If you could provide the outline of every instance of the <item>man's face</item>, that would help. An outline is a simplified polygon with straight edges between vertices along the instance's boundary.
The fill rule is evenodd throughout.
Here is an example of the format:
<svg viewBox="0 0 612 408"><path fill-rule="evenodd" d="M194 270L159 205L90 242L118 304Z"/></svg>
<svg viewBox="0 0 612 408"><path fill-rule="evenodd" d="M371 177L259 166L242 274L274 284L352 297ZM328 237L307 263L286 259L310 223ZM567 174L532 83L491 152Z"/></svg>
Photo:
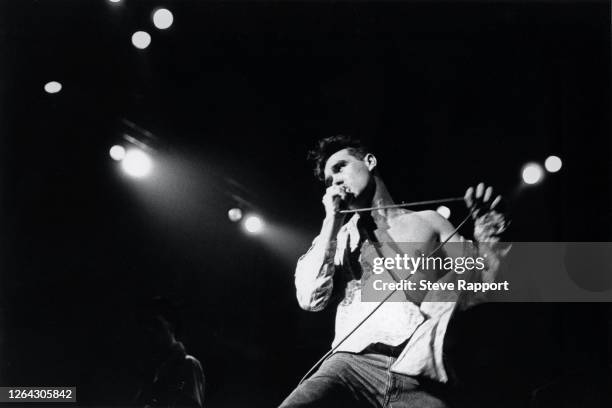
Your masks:
<svg viewBox="0 0 612 408"><path fill-rule="evenodd" d="M350 153L348 147L331 155L326 162L324 170L325 180L326 186L337 185L343 186L348 190L346 191L357 199L362 198L362 194L370 187L373 181L372 176L365 159L360 159L354 156Z"/></svg>

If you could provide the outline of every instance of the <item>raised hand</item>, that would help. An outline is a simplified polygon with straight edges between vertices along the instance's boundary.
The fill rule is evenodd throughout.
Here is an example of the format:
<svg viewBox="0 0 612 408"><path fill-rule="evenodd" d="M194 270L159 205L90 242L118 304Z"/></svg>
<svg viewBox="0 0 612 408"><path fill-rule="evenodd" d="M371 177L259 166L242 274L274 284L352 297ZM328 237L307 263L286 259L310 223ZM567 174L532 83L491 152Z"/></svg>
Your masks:
<svg viewBox="0 0 612 408"><path fill-rule="evenodd" d="M468 188L465 194L464 199L468 208L471 213L473 218L475 219L487 212L492 211L501 201L502 198L499 194L494 200L490 200L493 196L493 187L490 186L486 187L484 183L480 182L475 188L471 187Z"/></svg>
<svg viewBox="0 0 612 408"><path fill-rule="evenodd" d="M506 230L509 223L503 213L498 208L502 198L499 194L493 200L493 188L481 182L475 187L469 187L466 192L464 198L466 204L475 222L474 231L474 237L478 242L491 241L497 241L502 233Z"/></svg>

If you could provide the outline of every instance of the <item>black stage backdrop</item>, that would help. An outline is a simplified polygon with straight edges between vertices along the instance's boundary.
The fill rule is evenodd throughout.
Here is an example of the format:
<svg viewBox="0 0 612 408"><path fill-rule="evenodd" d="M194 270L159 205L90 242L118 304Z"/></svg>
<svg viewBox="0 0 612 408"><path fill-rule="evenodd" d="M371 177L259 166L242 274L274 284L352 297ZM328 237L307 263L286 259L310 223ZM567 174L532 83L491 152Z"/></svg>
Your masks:
<svg viewBox="0 0 612 408"><path fill-rule="evenodd" d="M513 213L512 239L519 241L609 241L612 234L610 115L610 6L605 1L394 1L390 2L148 1L126 0L118 4L100 0L46 1L2 0L0 4L1 267L0 385L76 385L81 406L126 406L138 383L140 345L133 331L134 310L155 295L175 301L182 319L181 341L202 361L207 377L207 407L268 407L278 405L330 344L333 334L333 312L309 313L300 310L294 298L293 270L297 257L308 248L320 225L322 187L313 178L305 153L320 137L346 132L370 143L379 158L381 171L396 200L420 200L462 195L466 187L483 180L508 196ZM457 400L470 406L580 406L604 401L601 387L609 368L610 321L608 304L500 304L483 306L455 319L447 347L460 375ZM155 134L155 178L134 181L122 174L107 152L126 130L136 135ZM541 161L551 153L564 158L564 169L533 189L520 187L520 166L529 161ZM225 215L238 200L258 210L272 228L260 236L248 236ZM149 21L152 9L166 5L174 14L174 25L167 31L156 30ZM129 43L133 31L149 30L153 41L147 50L138 50ZM45 94L44 83L58 79L64 87L59 94ZM454 205L451 222L460 222L465 209Z"/></svg>

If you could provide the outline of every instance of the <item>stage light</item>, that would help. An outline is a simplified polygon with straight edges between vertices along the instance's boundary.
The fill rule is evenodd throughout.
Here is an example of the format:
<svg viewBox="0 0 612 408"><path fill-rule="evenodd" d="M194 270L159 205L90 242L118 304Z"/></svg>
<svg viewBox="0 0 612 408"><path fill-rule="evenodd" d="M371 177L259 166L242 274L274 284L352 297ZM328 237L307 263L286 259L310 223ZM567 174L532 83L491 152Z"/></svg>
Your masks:
<svg viewBox="0 0 612 408"><path fill-rule="evenodd" d="M150 45L151 41L151 37L147 32L143 31L136 31L132 36L132 43L136 48L140 49L144 49L148 47Z"/></svg>
<svg viewBox="0 0 612 408"><path fill-rule="evenodd" d="M126 151L124 147L119 145L115 145L110 148L109 153L112 159L116 161L120 161L124 159L126 155Z"/></svg>
<svg viewBox="0 0 612 408"><path fill-rule="evenodd" d="M152 168L152 162L150 157L146 153L141 150L137 149L129 149L126 153L124 158L121 163L124 171L129 175L133 177L140 178L145 176L149 174Z"/></svg>
<svg viewBox="0 0 612 408"><path fill-rule="evenodd" d="M228 211L228 215L229 219L233 222L237 222L241 220L243 215L242 212L242 210L238 208L233 208Z"/></svg>
<svg viewBox="0 0 612 408"><path fill-rule="evenodd" d="M562 165L562 160L557 156L549 156L545 161L545 167L547 171L551 173L555 173L557 172L561 169Z"/></svg>
<svg viewBox="0 0 612 408"><path fill-rule="evenodd" d="M173 21L173 14L167 9L162 8L155 11L153 15L153 21L156 28L161 29L167 29L172 25Z"/></svg>
<svg viewBox="0 0 612 408"><path fill-rule="evenodd" d="M445 206L441 205L443 206L439 206L436 211L442 216L447 219L450 217L451 212L449 208Z"/></svg>
<svg viewBox="0 0 612 408"><path fill-rule="evenodd" d="M523 167L522 174L523 181L527 184L532 185L540 182L543 177L544 173L541 165L534 163L528 163Z"/></svg>
<svg viewBox="0 0 612 408"><path fill-rule="evenodd" d="M44 85L44 89L47 93L52 94L53 94L57 93L61 91L62 87L61 83L60 83L56 81L50 81Z"/></svg>
<svg viewBox="0 0 612 408"><path fill-rule="evenodd" d="M246 218L244 222L244 227L246 231L253 234L257 234L262 232L264 227L263 222L260 217L252 215Z"/></svg>
<svg viewBox="0 0 612 408"><path fill-rule="evenodd" d="M114 3L118 3L122 0L109 0L110 2Z"/></svg>

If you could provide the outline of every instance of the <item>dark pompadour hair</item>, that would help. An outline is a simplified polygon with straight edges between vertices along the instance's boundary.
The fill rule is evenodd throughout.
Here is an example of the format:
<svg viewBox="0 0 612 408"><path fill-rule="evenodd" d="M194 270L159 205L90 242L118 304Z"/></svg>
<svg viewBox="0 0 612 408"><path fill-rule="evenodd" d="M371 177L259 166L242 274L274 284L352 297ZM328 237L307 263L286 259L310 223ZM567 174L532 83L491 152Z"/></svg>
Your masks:
<svg viewBox="0 0 612 408"><path fill-rule="evenodd" d="M367 147L360 141L345 135L336 135L330 137L324 138L318 141L317 146L312 150L308 152L308 159L314 162L314 175L320 180L324 181L324 167L329 157L335 153L343 149L348 149L350 154L360 159L364 158L369 151Z"/></svg>

